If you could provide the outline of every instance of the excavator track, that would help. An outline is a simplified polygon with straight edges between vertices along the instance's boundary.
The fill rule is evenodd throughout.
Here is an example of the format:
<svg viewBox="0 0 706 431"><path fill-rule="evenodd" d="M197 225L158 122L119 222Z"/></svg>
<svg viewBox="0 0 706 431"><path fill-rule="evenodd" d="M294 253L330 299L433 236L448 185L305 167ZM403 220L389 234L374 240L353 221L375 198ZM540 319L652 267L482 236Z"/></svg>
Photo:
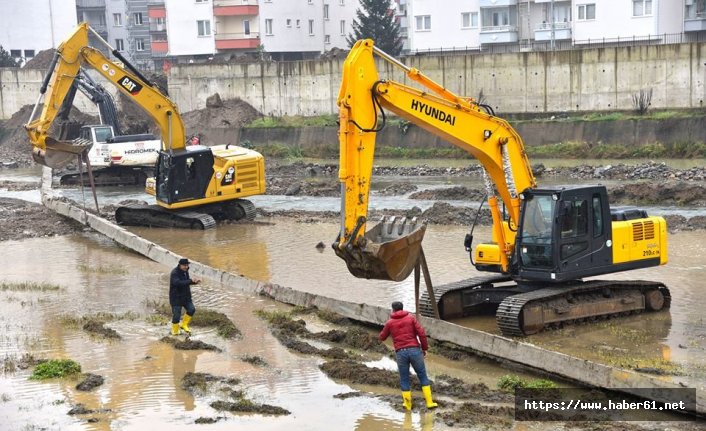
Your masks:
<svg viewBox="0 0 706 431"><path fill-rule="evenodd" d="M497 324L504 336L525 336L539 332L546 328L557 327L568 324L636 313L646 310L659 310L671 307L671 297L668 288L661 283L645 281L612 281L598 280L585 282L581 281L549 287L526 286L513 283L509 284L501 284L512 280L506 276L489 276L472 278L440 286L434 288L434 293L442 320L470 315L469 310L484 305L499 304L496 311ZM419 311L423 316L434 317L429 297L426 291L420 298Z"/></svg>
<svg viewBox="0 0 706 431"><path fill-rule="evenodd" d="M241 207L245 215L244 217L239 220L244 220L251 221L255 219L257 214L255 205L251 201L244 199L236 199L235 203Z"/></svg>
<svg viewBox="0 0 706 431"><path fill-rule="evenodd" d="M117 208L115 214L116 220L118 224L123 225L155 227L167 227L197 229L209 229L215 227L216 223L214 218L211 215L189 210L179 210L177 211L167 210L157 205L128 204Z"/></svg>
<svg viewBox="0 0 706 431"><path fill-rule="evenodd" d="M536 333L547 327L558 327L562 325L630 314L648 310L658 310L671 307L671 296L668 288L661 283L644 281L608 281L596 280L546 288L507 297L499 306L496 313L497 324L504 336L524 336Z"/></svg>

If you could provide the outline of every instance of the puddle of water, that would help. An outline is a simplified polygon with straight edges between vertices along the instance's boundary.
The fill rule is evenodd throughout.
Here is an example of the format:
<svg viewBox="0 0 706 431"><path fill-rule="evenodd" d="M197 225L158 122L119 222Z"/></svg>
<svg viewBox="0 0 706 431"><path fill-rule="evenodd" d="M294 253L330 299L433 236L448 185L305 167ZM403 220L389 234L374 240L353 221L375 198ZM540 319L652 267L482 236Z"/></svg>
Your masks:
<svg viewBox="0 0 706 431"><path fill-rule="evenodd" d="M393 300L402 300L408 309L413 310L413 277L401 282L357 279L349 274L344 264L329 248L338 231L338 225L331 223L299 223L293 220L277 219L274 223L224 225L212 231L183 231L136 228L130 229L155 242L198 261L264 281L269 281L316 294L387 307ZM668 359L682 367L686 376L678 376L675 380L702 387L706 384L706 325L702 315L706 300L699 293L705 266L706 246L706 231L671 233L669 243L670 263L665 266L620 273L602 277L606 279L631 280L640 279L663 282L670 288L672 299L671 311L616 319L594 325L577 326L533 336L529 340L543 346L580 357L627 367L639 366L651 368ZM467 230L461 226L428 226L424 242L425 254L429 263L433 283L442 284L477 275L461 242ZM499 334L493 316L478 316L461 319L455 323ZM490 233L486 226L476 229L476 241L490 240ZM323 250L315 247L320 241L327 245Z"/></svg>
<svg viewBox="0 0 706 431"><path fill-rule="evenodd" d="M373 430L422 429L421 417L415 414L411 421L384 401L368 397L355 397L340 401L332 396L357 390L397 394L396 390L377 387L351 386L332 381L318 369L323 359L291 353L272 336L266 322L255 316L253 310L289 308L262 297L252 297L214 283L205 282L194 289L196 308L213 308L225 313L243 333L242 338L227 341L218 337L214 330L196 329L198 339L221 348L223 352L179 351L158 341L168 330L167 323L153 325L144 319L153 312L146 301L166 301L169 269L115 246L111 240L96 234L85 234L80 236L0 242L4 268L0 282L34 282L60 285L59 291L38 292L0 291L3 312L0 316L0 358L15 357L29 351L37 358L71 358L80 363L83 371L105 376L105 384L85 394L74 389L77 381L62 379L45 382L28 381L31 369L0 374L0 416L3 429L91 430L192 429L197 418L220 416L208 405L212 401L225 398L216 394L193 395L181 388L181 378L188 372L202 372L243 379L240 388L255 402L276 405L290 410L292 415L280 417L226 414L227 420L204 426L208 429L233 429L234 424L245 429L271 430L292 429L322 430L339 429ZM229 230L208 232L210 247L203 247L204 261L211 259L248 274L286 279L286 271L279 267L281 257L271 261L260 230L236 231L242 243L236 248L229 240ZM491 362L471 361L453 362L432 356L427 360L431 375L446 373L474 382L484 377L492 387L508 371ZM100 312L123 314L131 311L137 318L109 322L107 326L118 331L124 339L112 342L94 338L78 328L68 327L61 323L62 315L85 316ZM79 417L66 415L78 402L90 409L108 409L102 413ZM256 366L241 360L245 355L260 356L268 366ZM391 360L372 354L368 360L394 366ZM449 429L438 420L423 429ZM326 329L327 323L315 319L310 328ZM97 423L86 423L89 417L100 419ZM181 232L171 231L178 238L185 239Z"/></svg>

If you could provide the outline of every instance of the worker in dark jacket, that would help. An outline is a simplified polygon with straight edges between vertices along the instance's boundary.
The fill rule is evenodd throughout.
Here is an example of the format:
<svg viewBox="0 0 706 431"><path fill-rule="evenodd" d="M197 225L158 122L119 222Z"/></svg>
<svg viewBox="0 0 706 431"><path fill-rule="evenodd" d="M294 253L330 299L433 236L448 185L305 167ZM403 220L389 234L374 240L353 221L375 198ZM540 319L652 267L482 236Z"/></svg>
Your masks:
<svg viewBox="0 0 706 431"><path fill-rule="evenodd" d="M188 334L190 334L190 329L188 325L196 311L192 299L190 285L200 283L200 280L194 277L190 277L188 272L190 263L188 259L182 257L179 261L178 266L171 271L170 278L170 282L169 299L173 314L171 335L179 335L181 329ZM180 320L182 307L186 308L186 313L181 324L179 324Z"/></svg>
<svg viewBox="0 0 706 431"><path fill-rule="evenodd" d="M425 332L420 323L408 312L403 310L402 302L394 301L392 305L391 317L386 323L379 336L380 340L385 341L391 334L393 341L400 379L404 409L410 411L412 406L410 375L409 366L413 367L420 381L427 408L431 409L438 406L433 400L429 380L427 376L424 361L428 348L428 344Z"/></svg>

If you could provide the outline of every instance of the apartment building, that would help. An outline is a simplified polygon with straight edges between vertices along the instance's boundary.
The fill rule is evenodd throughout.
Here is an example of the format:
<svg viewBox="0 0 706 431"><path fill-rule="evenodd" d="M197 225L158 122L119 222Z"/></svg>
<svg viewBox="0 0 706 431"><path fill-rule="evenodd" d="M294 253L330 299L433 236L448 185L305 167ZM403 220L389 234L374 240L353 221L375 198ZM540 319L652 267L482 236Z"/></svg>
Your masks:
<svg viewBox="0 0 706 431"><path fill-rule="evenodd" d="M290 60L312 58L317 56L321 53L336 48L345 49L349 46L345 38L352 30L352 23L355 17L356 10L360 7L358 0L260 0L260 15L261 41L265 51L275 59Z"/></svg>
<svg viewBox="0 0 706 431"><path fill-rule="evenodd" d="M660 42L666 34L684 34L687 41L689 35L706 32L706 0L445 0L443 9L433 0L408 0L409 46L410 51L434 51L472 47L476 49L496 45L513 46L521 50L544 49L561 44L566 47L606 40L611 43L621 39L627 41L633 38L642 42Z"/></svg>
<svg viewBox="0 0 706 431"><path fill-rule="evenodd" d="M76 25L75 0L25 0L21 2L13 1L3 1L0 17L0 45L21 65L32 58L40 51L58 46Z"/></svg>

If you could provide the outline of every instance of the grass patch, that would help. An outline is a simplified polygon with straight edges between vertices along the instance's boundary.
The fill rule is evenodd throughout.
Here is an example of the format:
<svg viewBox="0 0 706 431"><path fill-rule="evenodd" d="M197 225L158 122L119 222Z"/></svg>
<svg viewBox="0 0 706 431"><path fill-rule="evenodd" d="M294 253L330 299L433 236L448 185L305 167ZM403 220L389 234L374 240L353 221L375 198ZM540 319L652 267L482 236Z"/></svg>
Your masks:
<svg viewBox="0 0 706 431"><path fill-rule="evenodd" d="M216 327L218 335L227 339L231 339L241 335L241 332L229 318L225 314L209 309L204 309L198 308L194 317L189 325L192 327ZM149 307L154 309L154 313L147 318L147 322L161 324L166 322L165 320L171 321L172 311L171 307L167 302L153 301L147 301L146 304Z"/></svg>
<svg viewBox="0 0 706 431"><path fill-rule="evenodd" d="M706 157L706 143L692 142L680 142L668 144L654 143L637 146L629 146L602 144L593 145L588 143L571 142L525 147L530 158L556 158L577 159L590 158L599 159L612 158L616 159L639 158L701 158Z"/></svg>
<svg viewBox="0 0 706 431"><path fill-rule="evenodd" d="M81 372L81 367L79 363L70 359L54 359L38 364L35 368L29 380L41 380L53 378L59 378L77 374Z"/></svg>
<svg viewBox="0 0 706 431"><path fill-rule="evenodd" d="M0 291L27 292L41 292L58 291L62 289L62 287L58 285L48 283L26 282L2 282L0 285Z"/></svg>
<svg viewBox="0 0 706 431"><path fill-rule="evenodd" d="M77 268L80 272L87 273L107 274L116 275L125 275L129 273L125 268L117 266L102 266L104 265L93 266L84 264L78 264Z"/></svg>
<svg viewBox="0 0 706 431"><path fill-rule="evenodd" d="M258 118L245 127L247 128L265 128L288 127L294 128L303 127L318 127L337 126L338 115L329 114L331 115L325 115L308 117L300 116L266 117Z"/></svg>
<svg viewBox="0 0 706 431"><path fill-rule="evenodd" d="M497 384L499 389L511 392L518 388L535 389L539 389L556 388L557 386L554 382L544 379L525 380L515 375L504 375L499 380Z"/></svg>
<svg viewBox="0 0 706 431"><path fill-rule="evenodd" d="M97 322L104 323L122 320L136 320L140 316L135 312L129 311L124 313L115 313L99 312L94 314L81 316L69 315L61 315L59 318L61 325L65 327L74 328L82 327L88 323Z"/></svg>

